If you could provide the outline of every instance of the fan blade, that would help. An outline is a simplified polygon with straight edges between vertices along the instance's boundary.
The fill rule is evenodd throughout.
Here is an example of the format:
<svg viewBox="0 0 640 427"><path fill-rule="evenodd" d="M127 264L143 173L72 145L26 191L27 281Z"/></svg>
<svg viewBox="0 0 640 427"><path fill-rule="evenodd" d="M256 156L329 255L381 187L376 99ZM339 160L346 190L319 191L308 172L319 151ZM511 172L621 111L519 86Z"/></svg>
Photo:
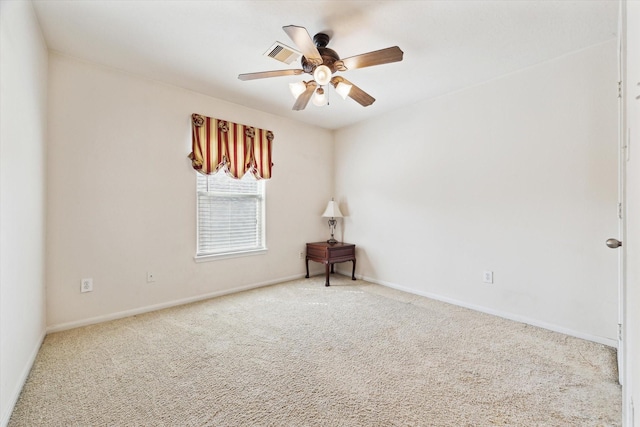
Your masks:
<svg viewBox="0 0 640 427"><path fill-rule="evenodd" d="M335 88L340 82L351 85L351 89L348 95L350 97L361 105L365 107L370 105L375 102L375 98L374 98L346 79L340 76L336 76L332 78L331 83Z"/></svg>
<svg viewBox="0 0 640 427"><path fill-rule="evenodd" d="M309 82L305 82L307 86L305 92L299 95L292 109L298 111L305 109L306 106L311 98L317 87L317 84L313 81Z"/></svg>
<svg viewBox="0 0 640 427"><path fill-rule="evenodd" d="M403 52L399 47L395 46L389 48L358 55L347 58L340 61L348 71L349 70L390 63L402 61L403 57Z"/></svg>
<svg viewBox="0 0 640 427"><path fill-rule="evenodd" d="M287 70L282 70L259 72L251 73L247 73L238 75L238 78L243 81L266 78L294 75L299 75L304 73L304 70L300 69L291 69Z"/></svg>
<svg viewBox="0 0 640 427"><path fill-rule="evenodd" d="M319 65L323 63L323 60L311 37L305 28L303 27L292 25L282 27L285 32L301 51L307 60L309 62L315 65Z"/></svg>

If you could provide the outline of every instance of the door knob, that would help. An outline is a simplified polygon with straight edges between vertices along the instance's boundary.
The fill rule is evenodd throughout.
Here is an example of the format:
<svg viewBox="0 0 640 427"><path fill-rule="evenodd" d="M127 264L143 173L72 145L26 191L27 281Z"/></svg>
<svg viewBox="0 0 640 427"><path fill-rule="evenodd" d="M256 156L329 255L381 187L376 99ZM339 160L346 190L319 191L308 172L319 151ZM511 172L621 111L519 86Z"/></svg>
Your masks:
<svg viewBox="0 0 640 427"><path fill-rule="evenodd" d="M610 248L614 248L614 249L619 247L622 246L622 242L614 238L611 238L606 241L606 245Z"/></svg>

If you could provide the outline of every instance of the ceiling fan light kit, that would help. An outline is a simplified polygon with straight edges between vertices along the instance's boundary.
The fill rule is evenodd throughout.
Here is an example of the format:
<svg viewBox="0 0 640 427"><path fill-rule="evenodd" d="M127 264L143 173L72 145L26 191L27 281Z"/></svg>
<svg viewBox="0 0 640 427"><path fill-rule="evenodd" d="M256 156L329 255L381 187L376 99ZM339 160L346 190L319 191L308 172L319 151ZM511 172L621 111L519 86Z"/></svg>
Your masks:
<svg viewBox="0 0 640 427"><path fill-rule="evenodd" d="M396 46L350 57L342 60L335 51L326 47L330 39L326 33L318 33L312 39L304 27L290 25L282 28L300 50L302 54L301 61L302 69L293 69L241 74L237 77L242 81L282 76L299 75L305 73L312 75L314 80L306 82L289 83L289 89L296 100L292 110L303 110L312 98L314 105L322 106L328 104L327 86L331 84L342 98L350 97L364 107L375 103L375 98L342 77L334 74L338 72L343 72L354 69L402 61L404 53ZM279 55L273 48L267 52L272 52L269 56L274 57Z"/></svg>
<svg viewBox="0 0 640 427"><path fill-rule="evenodd" d="M298 99L299 96L305 91L307 87L305 82L303 81L299 81L301 82L290 83L289 86L291 92L294 97L294 99Z"/></svg>
<svg viewBox="0 0 640 427"><path fill-rule="evenodd" d="M315 94L313 97L313 104L317 106L323 106L328 104L328 97L326 92L322 87L318 87L316 90Z"/></svg>
<svg viewBox="0 0 640 427"><path fill-rule="evenodd" d="M321 86L325 86L330 82L332 75L332 71L328 66L324 65L318 65L313 72L314 80Z"/></svg>
<svg viewBox="0 0 640 427"><path fill-rule="evenodd" d="M353 85L342 82L340 82L335 87L336 91L345 101L350 92Z"/></svg>

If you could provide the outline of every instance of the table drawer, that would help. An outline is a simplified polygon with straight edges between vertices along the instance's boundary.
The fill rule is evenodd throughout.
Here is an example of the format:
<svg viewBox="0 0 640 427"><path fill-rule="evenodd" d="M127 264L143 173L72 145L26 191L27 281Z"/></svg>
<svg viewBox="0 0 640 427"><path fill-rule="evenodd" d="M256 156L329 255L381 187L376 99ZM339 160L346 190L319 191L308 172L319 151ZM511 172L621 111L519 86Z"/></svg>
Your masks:
<svg viewBox="0 0 640 427"><path fill-rule="evenodd" d="M335 248L330 248L328 249L329 253L329 259L349 258L353 257L355 254L355 250L354 252L355 247L351 246L353 247Z"/></svg>
<svg viewBox="0 0 640 427"><path fill-rule="evenodd" d="M314 258L327 259L328 255L327 248L308 245L307 248L307 256Z"/></svg>

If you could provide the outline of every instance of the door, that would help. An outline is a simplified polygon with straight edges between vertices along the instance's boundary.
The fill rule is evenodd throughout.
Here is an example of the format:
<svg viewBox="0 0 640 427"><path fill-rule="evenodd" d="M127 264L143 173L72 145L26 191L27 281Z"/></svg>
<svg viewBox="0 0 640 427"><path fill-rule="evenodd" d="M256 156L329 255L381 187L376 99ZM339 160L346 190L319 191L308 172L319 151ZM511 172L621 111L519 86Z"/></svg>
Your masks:
<svg viewBox="0 0 640 427"><path fill-rule="evenodd" d="M618 238L609 238L606 242L607 246L618 251L618 276L617 280L618 300L618 326L617 337L618 343L617 356L619 379L620 384L624 384L625 372L625 346L623 330L625 315L625 302L626 282L625 271L626 253L624 244L626 233L625 197L626 191L626 168L627 156L625 107L624 102L623 85L625 74L625 12L624 2L620 2L618 29L618 129L618 204L617 208L618 230Z"/></svg>

